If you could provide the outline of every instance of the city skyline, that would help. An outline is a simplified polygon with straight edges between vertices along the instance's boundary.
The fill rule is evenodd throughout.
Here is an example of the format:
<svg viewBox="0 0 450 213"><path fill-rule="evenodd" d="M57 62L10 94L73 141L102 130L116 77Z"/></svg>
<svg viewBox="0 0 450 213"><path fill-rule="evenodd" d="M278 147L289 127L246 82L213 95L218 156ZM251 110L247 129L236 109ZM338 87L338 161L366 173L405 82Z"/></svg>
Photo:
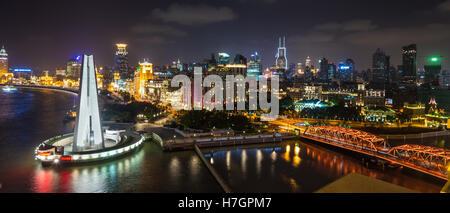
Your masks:
<svg viewBox="0 0 450 213"><path fill-rule="evenodd" d="M317 67L319 58L325 57L336 64L349 58L354 60L358 70L371 68L371 55L380 47L391 57L391 65L401 65L401 48L412 43L417 44L418 53L417 58L418 68L422 68L428 57L435 56L442 56L442 69L448 69L448 51L445 47L450 43L448 21L450 1L413 2L403 6L406 1L389 2L385 1L358 3L354 1L330 2L323 4L277 0L258 2L252 0L240 1L217 1L213 2L197 1L166 3L159 0L150 4L140 1L136 1L118 6L117 2L96 1L89 9L81 7L82 3L72 4L48 1L36 3L28 2L23 6L16 2L7 2L5 16L9 17L4 25L5 32L0 35L0 41L8 50L10 66L28 66L42 70L52 70L56 67L62 67L68 58L85 53L97 54L98 64L109 66L114 64L114 44L121 42L128 43L130 65L135 65L143 58L149 58L152 63L159 65L169 64L179 58L184 63L201 61L212 53L226 52L232 55L241 54L248 58L256 50L261 57L263 67L268 67L274 64L279 36L286 36L287 59L289 63L303 63L308 55ZM81 11L71 16L66 16L62 13L68 10ZM287 11L283 17L272 13L274 10ZM383 9L383 16L375 12L384 5L390 6ZM44 8L39 13L33 9L33 5ZM179 14L189 18L180 19ZM313 11L323 11L325 15ZM405 35L414 35L404 39ZM349 12L356 12L350 16ZM194 15L201 13L201 17ZM39 19L32 19L39 15Z"/></svg>

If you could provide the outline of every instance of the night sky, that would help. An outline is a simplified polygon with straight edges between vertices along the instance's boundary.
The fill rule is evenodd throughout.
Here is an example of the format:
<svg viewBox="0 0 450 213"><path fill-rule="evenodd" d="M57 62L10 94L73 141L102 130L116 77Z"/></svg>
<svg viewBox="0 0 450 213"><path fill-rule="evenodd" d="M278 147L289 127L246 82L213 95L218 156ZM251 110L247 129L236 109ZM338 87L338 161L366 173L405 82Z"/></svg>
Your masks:
<svg viewBox="0 0 450 213"><path fill-rule="evenodd" d="M167 1L161 0L135 1L131 0L121 1L83 1L45 1L1 0L0 14L1 18L0 33L0 43L5 45L9 54L10 66L30 66L37 70L46 69L53 71L57 67L62 67L69 58L82 53L94 54L97 65L113 66L114 43L123 42L130 44L128 48L130 65L135 65L141 58L149 58L155 65L163 65L180 58L183 63L198 61L210 57L210 54L224 51L234 55L238 53L248 56L256 50L262 55L264 68L274 63L279 36L286 35L288 63L304 62L308 55L318 64L317 60L323 56L336 63L347 58L355 59L357 70L366 69L371 66L372 56L377 47L384 49L395 66L401 63L401 47L410 43L418 43L418 55L417 60L420 68L429 56L442 56L443 69L450 69L450 0L428 0L424 1L398 0L355 1L351 0L295 0L189 0Z"/></svg>

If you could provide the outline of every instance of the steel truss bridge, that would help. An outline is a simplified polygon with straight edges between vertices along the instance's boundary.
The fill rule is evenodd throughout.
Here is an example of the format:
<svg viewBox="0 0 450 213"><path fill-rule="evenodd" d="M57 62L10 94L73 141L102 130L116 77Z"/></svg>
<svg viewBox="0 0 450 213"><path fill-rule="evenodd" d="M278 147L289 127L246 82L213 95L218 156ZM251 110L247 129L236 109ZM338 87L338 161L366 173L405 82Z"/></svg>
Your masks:
<svg viewBox="0 0 450 213"><path fill-rule="evenodd" d="M301 137L335 146L370 156L385 160L392 163L396 164L437 177L441 179L448 180L448 175L450 168L450 150L441 148L419 145L406 144L404 145L392 147L382 138L373 134L358 130L349 128L334 126L315 126L313 127L308 127L301 136Z"/></svg>

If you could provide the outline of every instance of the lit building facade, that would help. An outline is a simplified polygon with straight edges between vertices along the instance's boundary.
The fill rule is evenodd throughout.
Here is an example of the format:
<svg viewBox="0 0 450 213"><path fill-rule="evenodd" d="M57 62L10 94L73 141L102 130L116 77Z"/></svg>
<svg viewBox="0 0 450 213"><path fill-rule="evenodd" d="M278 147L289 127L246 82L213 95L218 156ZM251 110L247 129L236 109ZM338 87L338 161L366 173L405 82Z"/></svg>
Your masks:
<svg viewBox="0 0 450 213"><path fill-rule="evenodd" d="M279 40L279 45L276 57L276 60L275 65L280 69L288 70L288 65L286 49L285 37L280 37Z"/></svg>
<svg viewBox="0 0 450 213"><path fill-rule="evenodd" d="M230 55L227 53L220 52L222 53L218 53L218 64L221 65L225 65L230 63Z"/></svg>
<svg viewBox="0 0 450 213"><path fill-rule="evenodd" d="M351 59L347 59L343 62L340 62L337 68L338 70L337 75L337 79L338 77L340 81L346 82L350 82L354 81L355 73L355 64L353 60Z"/></svg>
<svg viewBox="0 0 450 213"><path fill-rule="evenodd" d="M128 63L128 59L127 44L121 43L117 43L119 44L116 44L115 61L115 69L118 73L119 72L121 79L130 79L132 78L134 73L130 71Z"/></svg>
<svg viewBox="0 0 450 213"><path fill-rule="evenodd" d="M2 48L0 50L0 78L1 78L8 73L8 55L3 45Z"/></svg>
<svg viewBox="0 0 450 213"><path fill-rule="evenodd" d="M262 71L261 60L257 52L255 52L255 53L251 55L249 62L248 60L247 69L247 76L251 76L256 78L257 82L259 79L259 74L260 76Z"/></svg>
<svg viewBox="0 0 450 213"><path fill-rule="evenodd" d="M81 68L81 59L78 57L75 58L70 60L69 60L66 65L66 77L71 79L73 80L77 80L80 78Z"/></svg>
<svg viewBox="0 0 450 213"><path fill-rule="evenodd" d="M412 83L416 81L417 69L416 59L417 55L417 48L416 44L411 44L402 48L402 72L403 70L402 76L404 81Z"/></svg>
<svg viewBox="0 0 450 213"><path fill-rule="evenodd" d="M149 62L146 60L142 61L144 62L139 62L139 65L136 72L135 81L135 95L139 98L145 98L146 94L146 90L147 82L154 79L153 70L153 64Z"/></svg>
<svg viewBox="0 0 450 213"><path fill-rule="evenodd" d="M378 48L375 52L372 57L372 66L371 81L375 82L376 83L383 83L381 84L387 83L390 75L389 76L390 62L390 56L387 56L384 51Z"/></svg>

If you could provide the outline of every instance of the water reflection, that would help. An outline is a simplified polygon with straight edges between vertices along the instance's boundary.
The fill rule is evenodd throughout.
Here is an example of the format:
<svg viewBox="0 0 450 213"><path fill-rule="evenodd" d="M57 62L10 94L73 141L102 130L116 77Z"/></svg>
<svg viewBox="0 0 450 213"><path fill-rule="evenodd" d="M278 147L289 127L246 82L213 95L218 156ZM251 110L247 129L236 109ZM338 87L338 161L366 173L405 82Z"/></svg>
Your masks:
<svg viewBox="0 0 450 213"><path fill-rule="evenodd" d="M141 150L119 159L97 163L66 167L50 167L44 168L34 160L33 152L36 146L44 140L54 136L63 134L73 131L74 122L62 123L65 114L73 105L76 101L77 96L70 93L48 90L19 88L17 92L7 94L0 92L0 180L2 186L0 192L221 192L220 188L194 152L189 151L172 153L163 153L158 145L150 143L146 143Z"/></svg>
<svg viewBox="0 0 450 213"><path fill-rule="evenodd" d="M228 181L231 188L236 189L237 192L313 192L349 173L356 173L375 178L409 188L419 192L439 192L444 183L431 177L419 174L408 169L399 168L395 169L391 168L384 168L373 163L366 164L362 159L355 156L345 155L339 152L330 150L320 146L304 143L300 141L292 141L279 144L270 145L246 146L239 148L223 148L214 150L214 168ZM229 152L232 156L240 152L240 158L227 158ZM230 163L232 165L241 165L237 168L229 168ZM281 157L282 161L277 161L277 157Z"/></svg>

